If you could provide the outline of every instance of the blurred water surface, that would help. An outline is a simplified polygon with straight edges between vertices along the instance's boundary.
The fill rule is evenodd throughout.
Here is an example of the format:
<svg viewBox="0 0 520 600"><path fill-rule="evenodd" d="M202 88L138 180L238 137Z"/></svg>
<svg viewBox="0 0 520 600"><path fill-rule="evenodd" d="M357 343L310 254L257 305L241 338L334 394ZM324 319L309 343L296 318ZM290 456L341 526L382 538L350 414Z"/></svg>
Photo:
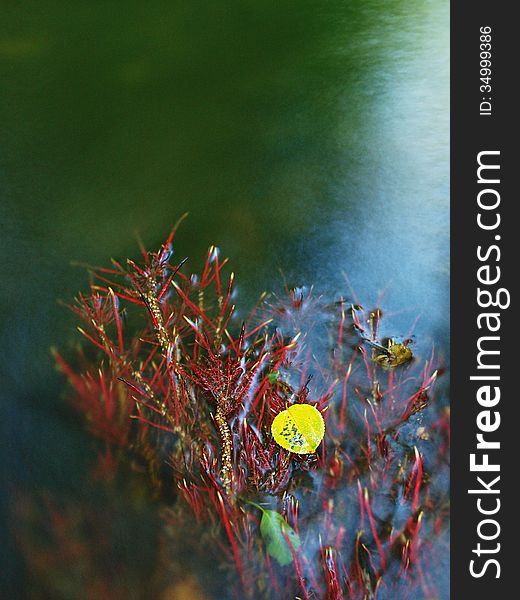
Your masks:
<svg viewBox="0 0 520 600"><path fill-rule="evenodd" d="M389 332L405 336L413 326L418 344L434 341L446 352L448 330L449 130L449 13L447 0L237 1L221 3L191 0L150 2L29 0L22 3L3 0L0 33L0 193L2 264L1 330L1 441L9 460L2 460L2 485L82 491L87 443L79 425L58 400L64 386L49 357L50 345L65 345L74 337L73 320L56 300L68 300L88 282L84 270L70 265L72 260L104 265L110 257L135 256L137 233L148 246L158 246L182 212L191 212L177 238L177 252L196 270L207 247L215 242L231 260L238 279L239 298L248 306L263 289L280 289L283 275L291 285L310 285L333 298L350 294L346 279L364 305L380 304L389 316ZM14 586L23 573L14 548L6 543L4 561Z"/></svg>

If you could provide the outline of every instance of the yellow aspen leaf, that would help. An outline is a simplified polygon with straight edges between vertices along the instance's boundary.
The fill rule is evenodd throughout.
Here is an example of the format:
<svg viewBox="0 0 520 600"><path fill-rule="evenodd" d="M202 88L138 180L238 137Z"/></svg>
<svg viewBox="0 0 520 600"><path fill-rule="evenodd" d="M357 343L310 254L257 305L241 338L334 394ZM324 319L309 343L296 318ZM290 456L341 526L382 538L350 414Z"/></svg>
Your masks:
<svg viewBox="0 0 520 600"><path fill-rule="evenodd" d="M314 453L324 437L325 430L325 426L323 418L320 412L313 406L309 404L294 404L279 413L273 421L271 428L272 433L275 440L280 446L294 453L303 454Z"/></svg>

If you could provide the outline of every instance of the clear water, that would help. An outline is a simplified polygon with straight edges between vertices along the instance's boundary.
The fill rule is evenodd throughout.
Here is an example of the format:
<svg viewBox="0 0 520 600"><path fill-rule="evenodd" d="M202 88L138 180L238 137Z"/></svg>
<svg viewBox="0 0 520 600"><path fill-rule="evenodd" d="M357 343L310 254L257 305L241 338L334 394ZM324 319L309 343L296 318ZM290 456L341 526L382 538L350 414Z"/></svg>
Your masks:
<svg viewBox="0 0 520 600"><path fill-rule="evenodd" d="M449 120L449 10L447 1L377 0L317 3L306 0L216 3L189 1L70 3L44 0L4 5L0 41L0 72L3 84L0 99L0 205L2 229L2 286L0 338L2 379L0 437L11 459L2 463L2 485L38 489L49 486L77 494L85 492L86 441L80 426L57 400L63 386L48 355L51 344L63 347L72 336L72 319L55 300L69 300L86 282L85 273L70 261L105 264L108 257L135 255L137 233L147 245L158 246L175 220L187 209L191 214L177 237L178 252L196 266L208 246L214 242L230 257L238 278L239 296L247 305L264 289L279 289L282 283L311 285L331 298L350 294L345 273L362 304L384 308L390 334L407 335L413 328L419 353L434 340L445 354L448 336ZM5 562L14 582L24 574L13 545L7 544Z"/></svg>

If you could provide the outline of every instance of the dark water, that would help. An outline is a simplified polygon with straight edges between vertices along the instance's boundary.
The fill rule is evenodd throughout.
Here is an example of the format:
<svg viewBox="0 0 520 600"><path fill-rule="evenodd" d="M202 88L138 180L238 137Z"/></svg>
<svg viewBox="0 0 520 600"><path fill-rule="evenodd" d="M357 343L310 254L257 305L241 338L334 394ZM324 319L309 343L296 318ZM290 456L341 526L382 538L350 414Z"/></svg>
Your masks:
<svg viewBox="0 0 520 600"><path fill-rule="evenodd" d="M241 299L247 304L264 289L280 288L284 276L290 284L311 284L331 297L349 293L345 275L363 304L380 304L390 316L391 332L406 335L419 315L414 331L419 343L435 341L445 353L448 333L448 124L448 2L431 1L234 2L44 2L3 2L0 32L0 169L2 270L1 329L1 429L3 486L39 490L49 487L82 494L88 453L80 426L58 399L63 387L49 356L50 345L64 346L73 336L72 319L55 300L71 298L86 282L84 270L71 266L72 260L98 264L136 254L136 233L150 246L158 246L179 214L191 212L176 241L179 255L188 255L195 269L207 247L214 242L232 259ZM14 585L24 574L13 545L6 544L4 563Z"/></svg>

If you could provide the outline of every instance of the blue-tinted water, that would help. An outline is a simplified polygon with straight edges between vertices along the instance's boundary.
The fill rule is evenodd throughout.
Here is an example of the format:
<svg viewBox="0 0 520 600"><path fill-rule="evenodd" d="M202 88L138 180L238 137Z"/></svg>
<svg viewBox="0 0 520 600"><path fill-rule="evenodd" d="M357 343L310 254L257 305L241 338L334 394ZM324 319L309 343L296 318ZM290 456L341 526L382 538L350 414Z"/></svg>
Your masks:
<svg viewBox="0 0 520 600"><path fill-rule="evenodd" d="M418 354L425 353L433 340L445 355L448 336L448 126L448 2L371 0L343 2L233 2L222 5L205 2L103 3L38 2L6 3L0 35L0 71L3 83L0 99L0 180L2 237L1 440L10 459L2 463L3 486L37 490L48 487L83 494L88 443L79 424L58 399L64 387L48 353L51 345L65 346L74 336L72 319L55 300L69 300L86 282L84 270L71 266L71 261L105 264L110 256L135 255L137 233L148 245L158 246L181 213L191 212L177 239L178 252L196 266L209 244L216 243L231 260L238 279L238 298L249 304L263 289L280 289L284 277L290 284L312 285L331 299L354 293L366 307L382 306L388 335L406 335L413 329ZM12 543L5 554L12 581L20 581L24 570Z"/></svg>

